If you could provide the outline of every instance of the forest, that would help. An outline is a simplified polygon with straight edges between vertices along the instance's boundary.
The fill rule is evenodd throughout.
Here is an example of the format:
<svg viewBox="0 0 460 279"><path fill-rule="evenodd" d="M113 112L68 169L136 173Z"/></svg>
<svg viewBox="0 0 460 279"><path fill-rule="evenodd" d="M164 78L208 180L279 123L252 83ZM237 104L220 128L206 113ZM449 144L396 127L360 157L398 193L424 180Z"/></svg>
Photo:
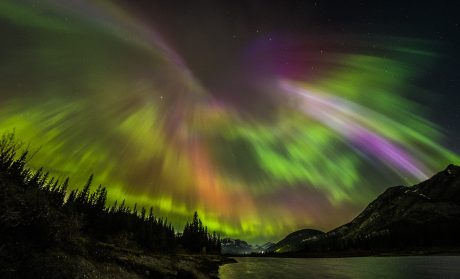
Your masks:
<svg viewBox="0 0 460 279"><path fill-rule="evenodd" d="M134 205L134 208L129 208L124 200L120 202L116 201L113 205L107 206L107 189L101 185L92 190L93 174L89 178L85 185L80 189L69 190L69 178L61 180L51 176L41 168L35 171L26 166L31 156L29 149L15 138L14 132L2 136L0 142L0 267L6 267L21 263L23 257L31 251L47 249L58 246L76 250L75 240L83 238L132 249L138 249L155 253L166 254L182 253L189 254L220 254L221 245L219 236L215 232L210 233L195 211L192 221L186 224L184 231L180 233L164 218L154 215L152 206L148 209Z"/></svg>

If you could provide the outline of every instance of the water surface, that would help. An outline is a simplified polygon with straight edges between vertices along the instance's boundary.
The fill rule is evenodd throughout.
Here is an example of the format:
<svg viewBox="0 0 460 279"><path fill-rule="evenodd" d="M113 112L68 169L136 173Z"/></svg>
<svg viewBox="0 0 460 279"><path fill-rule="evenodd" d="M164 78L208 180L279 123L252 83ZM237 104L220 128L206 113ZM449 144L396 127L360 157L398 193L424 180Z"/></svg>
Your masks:
<svg viewBox="0 0 460 279"><path fill-rule="evenodd" d="M266 278L286 279L291 278L400 278L415 278L419 279L428 278L460 278L460 256L412 256L410 257L366 257L344 258L251 258L235 258L239 263L225 265L220 268L219 275L221 279L248 278L248 279L255 278L259 279Z"/></svg>

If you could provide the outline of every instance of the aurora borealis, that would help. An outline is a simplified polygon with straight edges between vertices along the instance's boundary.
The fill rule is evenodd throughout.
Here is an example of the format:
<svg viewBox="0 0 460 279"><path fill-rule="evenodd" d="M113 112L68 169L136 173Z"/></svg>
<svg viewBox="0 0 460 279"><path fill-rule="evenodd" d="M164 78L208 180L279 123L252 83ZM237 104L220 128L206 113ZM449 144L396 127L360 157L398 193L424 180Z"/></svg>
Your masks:
<svg viewBox="0 0 460 279"><path fill-rule="evenodd" d="M70 176L72 187L82 186L91 173L95 173L95 181L107 187L110 201L126 199L128 203L154 207L155 213L168 218L176 228L181 228L194 210L198 210L205 224L226 236L259 242L268 240L275 241L292 231L303 228L330 229L348 221L387 187L399 184L412 184L427 178L451 163L460 163L459 146L451 145L449 127L433 116L444 108L434 104L439 92L421 86L420 82L443 58L444 45L430 38L404 37L399 34L373 34L370 40L361 35L359 28L345 33L321 28L314 32L263 27L237 16L235 29L222 28L223 20L203 31L193 25L200 15L181 23L185 31L172 32L164 11L152 11L152 20L145 19L147 12L138 12L155 6L138 6L122 1L31 1L0 1L0 29L2 34L0 76L0 132L13 131L36 152L29 164L34 168L43 167L58 177ZM220 41L219 30L228 37L228 41ZM209 47L203 50L195 40Z"/></svg>

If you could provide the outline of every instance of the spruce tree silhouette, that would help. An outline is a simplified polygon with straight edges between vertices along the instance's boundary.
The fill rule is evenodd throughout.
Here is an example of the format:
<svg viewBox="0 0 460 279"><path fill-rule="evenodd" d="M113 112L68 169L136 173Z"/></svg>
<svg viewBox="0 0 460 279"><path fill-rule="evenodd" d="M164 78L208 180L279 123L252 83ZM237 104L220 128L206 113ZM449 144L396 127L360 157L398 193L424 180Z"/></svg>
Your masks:
<svg viewBox="0 0 460 279"><path fill-rule="evenodd" d="M197 212L194 212L192 223L186 223L182 236L182 240L181 242L184 248L193 253L203 253L220 254L221 251L220 246L220 238L216 237L216 233L214 231L212 237L208 232L207 227L203 227L202 221L200 219Z"/></svg>

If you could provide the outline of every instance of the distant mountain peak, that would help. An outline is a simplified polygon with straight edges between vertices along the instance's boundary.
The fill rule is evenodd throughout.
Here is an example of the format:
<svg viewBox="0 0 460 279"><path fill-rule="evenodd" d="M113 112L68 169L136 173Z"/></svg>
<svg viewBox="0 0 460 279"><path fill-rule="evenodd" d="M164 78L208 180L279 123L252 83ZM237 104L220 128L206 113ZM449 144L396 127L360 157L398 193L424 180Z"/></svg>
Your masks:
<svg viewBox="0 0 460 279"><path fill-rule="evenodd" d="M446 172L450 175L454 175L456 176L460 174L460 166L457 166L453 164L449 164L445 170L445 172Z"/></svg>

